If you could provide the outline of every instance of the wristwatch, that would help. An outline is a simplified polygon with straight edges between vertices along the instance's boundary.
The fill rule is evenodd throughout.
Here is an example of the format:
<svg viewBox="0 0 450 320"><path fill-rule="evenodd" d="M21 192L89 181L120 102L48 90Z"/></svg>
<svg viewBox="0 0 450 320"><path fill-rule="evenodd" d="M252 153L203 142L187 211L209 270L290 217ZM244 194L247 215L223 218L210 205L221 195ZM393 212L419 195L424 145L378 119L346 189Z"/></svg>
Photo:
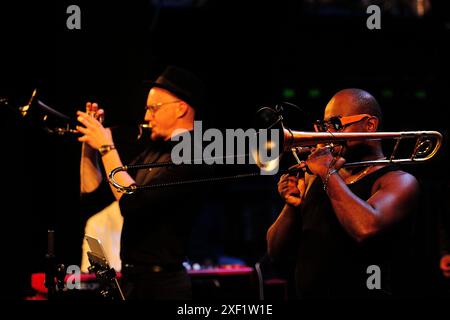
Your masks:
<svg viewBox="0 0 450 320"><path fill-rule="evenodd" d="M105 155L110 151L116 148L115 147L114 145L103 145L97 150L100 152L101 156L104 156Z"/></svg>

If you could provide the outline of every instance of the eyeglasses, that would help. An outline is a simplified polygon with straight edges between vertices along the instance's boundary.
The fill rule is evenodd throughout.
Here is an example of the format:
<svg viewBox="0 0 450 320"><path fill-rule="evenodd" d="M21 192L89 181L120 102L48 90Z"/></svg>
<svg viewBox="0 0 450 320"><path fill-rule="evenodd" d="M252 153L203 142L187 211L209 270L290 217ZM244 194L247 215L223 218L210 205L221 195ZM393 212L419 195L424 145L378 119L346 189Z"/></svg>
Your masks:
<svg viewBox="0 0 450 320"><path fill-rule="evenodd" d="M356 123L364 119L372 116L368 114L359 114L361 115L345 116L338 116L329 118L327 121L322 120L318 120L314 122L314 127L317 132L327 132L331 129L337 131L341 131L346 127Z"/></svg>
<svg viewBox="0 0 450 320"><path fill-rule="evenodd" d="M163 106L169 104L175 103L181 101L179 100L174 100L176 101L167 102L157 103L153 105L149 105L145 106L145 110L150 112L150 113L154 114Z"/></svg>

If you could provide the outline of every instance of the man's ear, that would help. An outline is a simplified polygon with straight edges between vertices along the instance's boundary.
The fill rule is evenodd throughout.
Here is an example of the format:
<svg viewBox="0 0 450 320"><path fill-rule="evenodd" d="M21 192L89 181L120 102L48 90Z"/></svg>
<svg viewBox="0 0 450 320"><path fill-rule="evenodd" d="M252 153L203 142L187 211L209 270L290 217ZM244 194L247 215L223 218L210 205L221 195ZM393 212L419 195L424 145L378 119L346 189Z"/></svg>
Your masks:
<svg viewBox="0 0 450 320"><path fill-rule="evenodd" d="M367 131L370 132L376 132L378 128L379 124L379 119L377 117L373 116L371 116L367 121Z"/></svg>
<svg viewBox="0 0 450 320"><path fill-rule="evenodd" d="M179 118L181 118L185 116L188 111L189 106L184 102L182 100L178 105L176 111L178 119Z"/></svg>

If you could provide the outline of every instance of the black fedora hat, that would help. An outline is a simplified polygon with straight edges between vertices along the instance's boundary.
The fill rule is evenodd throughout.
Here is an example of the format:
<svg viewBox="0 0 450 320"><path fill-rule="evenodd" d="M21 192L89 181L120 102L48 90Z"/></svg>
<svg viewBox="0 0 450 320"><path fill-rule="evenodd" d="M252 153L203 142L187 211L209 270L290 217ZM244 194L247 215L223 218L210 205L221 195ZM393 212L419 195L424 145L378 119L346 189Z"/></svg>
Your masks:
<svg viewBox="0 0 450 320"><path fill-rule="evenodd" d="M202 108L205 98L205 88L203 82L193 73L185 69L175 66L168 66L155 82L144 82L149 88L156 87L165 89L190 105L197 111Z"/></svg>

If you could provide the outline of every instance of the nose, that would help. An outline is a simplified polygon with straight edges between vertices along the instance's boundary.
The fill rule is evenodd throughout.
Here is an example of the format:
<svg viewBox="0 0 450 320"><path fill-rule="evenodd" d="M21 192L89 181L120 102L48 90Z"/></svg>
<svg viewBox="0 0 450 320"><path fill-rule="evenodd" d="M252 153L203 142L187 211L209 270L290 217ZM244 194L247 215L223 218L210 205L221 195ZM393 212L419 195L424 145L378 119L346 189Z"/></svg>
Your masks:
<svg viewBox="0 0 450 320"><path fill-rule="evenodd" d="M145 114L144 120L146 121L150 121L154 118L153 116L153 112L150 112L150 110L147 110Z"/></svg>

